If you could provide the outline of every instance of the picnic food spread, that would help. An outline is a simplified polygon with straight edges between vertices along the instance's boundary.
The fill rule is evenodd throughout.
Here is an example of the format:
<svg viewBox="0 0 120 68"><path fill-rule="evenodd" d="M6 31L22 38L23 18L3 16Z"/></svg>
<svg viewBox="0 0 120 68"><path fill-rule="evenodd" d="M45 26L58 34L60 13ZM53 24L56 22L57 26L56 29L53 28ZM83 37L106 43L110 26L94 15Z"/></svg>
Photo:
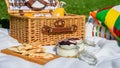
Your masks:
<svg viewBox="0 0 120 68"><path fill-rule="evenodd" d="M45 52L45 48L44 48L40 45L34 45L26 44L21 45L23 46L13 47L7 49L20 53L22 55L23 55L35 58L40 58L49 59L54 57L52 54L48 53Z"/></svg>
<svg viewBox="0 0 120 68"><path fill-rule="evenodd" d="M24 43L24 44L17 46L12 47L5 49L1 50L1 52L7 54L19 57L32 62L38 63L39 64L43 64L41 65L45 64L50 61L54 59L60 57L56 55L51 53L45 52L46 49L44 48L40 45L28 44Z"/></svg>
<svg viewBox="0 0 120 68"><path fill-rule="evenodd" d="M84 61L88 63L89 64L96 64L97 62L97 61L96 57L84 49L85 45L90 45L91 47L91 43L87 43L92 41L87 40L86 39L84 43L84 40L77 38L69 38L64 40L59 41L57 45L55 47L56 50L54 50L56 54L54 54L46 52L47 49L45 48L41 45L38 44L40 43L33 43L29 44L23 43L22 45L16 46L1 50L1 52L7 54L15 56L17 56L26 60L40 64L44 65L45 64L54 59L56 59L60 57L71 58L79 58L79 59Z"/></svg>

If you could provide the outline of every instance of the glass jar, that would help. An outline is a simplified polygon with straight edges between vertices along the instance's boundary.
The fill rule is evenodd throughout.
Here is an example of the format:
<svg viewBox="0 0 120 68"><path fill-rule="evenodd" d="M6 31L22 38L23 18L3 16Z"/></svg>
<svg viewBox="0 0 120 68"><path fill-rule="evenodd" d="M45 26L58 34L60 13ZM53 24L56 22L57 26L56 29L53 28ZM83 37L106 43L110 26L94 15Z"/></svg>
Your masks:
<svg viewBox="0 0 120 68"><path fill-rule="evenodd" d="M91 65L95 65L97 62L97 60L95 56L89 52L85 50L84 50L80 52L78 57L79 59L84 61Z"/></svg>
<svg viewBox="0 0 120 68"><path fill-rule="evenodd" d="M56 50L57 55L64 57L72 58L76 58L79 52L79 50L78 46L74 45L58 45L57 48L57 52Z"/></svg>

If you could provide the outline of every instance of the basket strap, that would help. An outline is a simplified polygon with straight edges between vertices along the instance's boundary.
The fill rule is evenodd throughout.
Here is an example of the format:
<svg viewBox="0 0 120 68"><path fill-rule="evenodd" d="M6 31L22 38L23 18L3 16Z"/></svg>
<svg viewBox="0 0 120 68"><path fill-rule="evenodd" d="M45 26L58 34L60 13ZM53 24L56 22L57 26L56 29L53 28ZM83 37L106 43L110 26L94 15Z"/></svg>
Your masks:
<svg viewBox="0 0 120 68"><path fill-rule="evenodd" d="M33 10L41 10L45 8L45 5L46 7L48 3L43 0L30 0L28 1L24 4ZM33 7L31 6L35 3L34 2L38 1L44 5L44 7L38 8Z"/></svg>
<svg viewBox="0 0 120 68"><path fill-rule="evenodd" d="M51 2L49 3L45 2L47 1L41 0L30 0L25 3L25 4L30 8L34 10L41 10L45 8L47 6L56 6L57 5L57 1L55 0L48 0ZM35 2L38 1L44 5L44 7L40 8L38 8L32 7L33 3ZM55 3L52 2L55 1Z"/></svg>
<svg viewBox="0 0 120 68"><path fill-rule="evenodd" d="M29 8L33 8L30 6L36 1L34 0L30 0L26 2L25 1L25 5L29 7Z"/></svg>
<svg viewBox="0 0 120 68"><path fill-rule="evenodd" d="M38 1L46 6L49 4L45 1L43 0L42 0L38 0Z"/></svg>

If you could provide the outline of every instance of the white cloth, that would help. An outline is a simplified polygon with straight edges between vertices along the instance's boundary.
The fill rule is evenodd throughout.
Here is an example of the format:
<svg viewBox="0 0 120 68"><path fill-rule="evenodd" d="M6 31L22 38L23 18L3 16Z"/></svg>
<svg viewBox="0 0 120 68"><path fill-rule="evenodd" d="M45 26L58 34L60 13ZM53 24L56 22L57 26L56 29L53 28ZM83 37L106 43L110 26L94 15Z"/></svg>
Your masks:
<svg viewBox="0 0 120 68"><path fill-rule="evenodd" d="M31 62L26 61L20 58L8 55L1 53L0 54L0 68L41 68L41 65L36 64ZM10 47L15 46L17 46L21 43L18 43L18 41L10 36L9 35L9 31L6 29L0 28L0 50Z"/></svg>
<svg viewBox="0 0 120 68"><path fill-rule="evenodd" d="M43 66L43 68L93 68L93 67L84 62L85 62L75 58L59 58L54 60L54 61L50 61L50 62ZM94 68L95 68L95 67Z"/></svg>
<svg viewBox="0 0 120 68"><path fill-rule="evenodd" d="M107 40L103 38L97 37L87 37L87 39L90 39L95 42L96 46L92 47L94 46L86 46L85 49L95 55L98 61L96 65L90 65L83 61L78 59L79 58L59 58L49 62L43 66L44 65L41 65L34 63L24 60L21 58L20 58L14 56L8 55L1 53L0 54L0 68L120 68L120 64L119 66L120 60L120 48L118 46L117 41L113 40ZM13 46L15 46L19 45L18 41L13 38L8 34L8 30L0 28L0 50ZM55 55L54 47L50 46L46 46L44 47L48 49L46 52L54 53Z"/></svg>
<svg viewBox="0 0 120 68"><path fill-rule="evenodd" d="M30 62L26 61L20 58L8 55L2 54L0 54L0 59L1 57L0 62L0 68L41 68L43 66Z"/></svg>
<svg viewBox="0 0 120 68"><path fill-rule="evenodd" d="M6 29L0 28L0 50L3 49L13 46L16 46L20 44L19 42L18 44L18 41L10 36L9 35L9 31Z"/></svg>

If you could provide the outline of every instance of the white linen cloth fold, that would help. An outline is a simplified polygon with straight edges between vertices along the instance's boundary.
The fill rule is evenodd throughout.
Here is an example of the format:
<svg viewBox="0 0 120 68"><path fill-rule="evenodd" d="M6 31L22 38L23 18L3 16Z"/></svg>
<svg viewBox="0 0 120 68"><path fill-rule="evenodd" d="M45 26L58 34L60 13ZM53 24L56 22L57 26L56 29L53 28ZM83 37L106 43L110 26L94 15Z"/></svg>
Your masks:
<svg viewBox="0 0 120 68"><path fill-rule="evenodd" d="M85 62L81 60L74 58L59 58L57 59L56 59L52 61L51 61L42 67L43 68L95 68L97 67L93 67L89 65Z"/></svg>
<svg viewBox="0 0 120 68"><path fill-rule="evenodd" d="M4 54L0 54L0 68L41 68L42 66L43 65L39 65L35 63L34 63L24 60L21 58L16 57Z"/></svg>
<svg viewBox="0 0 120 68"><path fill-rule="evenodd" d="M1 53L0 54L0 68L120 68L120 64L119 66L120 60L120 49L118 45L118 42L114 40L107 40L103 38L97 37L86 37L86 38L91 40L95 42L96 46L92 47L94 46L85 46L85 49L95 55L98 61L96 65L90 65L83 61L78 59L79 58L62 58L62 57L51 61L44 65L44 66L24 60L21 58L19 58L14 56L8 55ZM9 35L8 30L1 28L0 29L0 50L10 47L19 45L20 43L15 39L10 36ZM49 49L46 52L54 53L55 55L54 46L46 46L44 47Z"/></svg>
<svg viewBox="0 0 120 68"><path fill-rule="evenodd" d="M18 43L18 41L10 36L9 35L9 30L8 29L0 28L0 50L10 47L19 45L21 43Z"/></svg>

